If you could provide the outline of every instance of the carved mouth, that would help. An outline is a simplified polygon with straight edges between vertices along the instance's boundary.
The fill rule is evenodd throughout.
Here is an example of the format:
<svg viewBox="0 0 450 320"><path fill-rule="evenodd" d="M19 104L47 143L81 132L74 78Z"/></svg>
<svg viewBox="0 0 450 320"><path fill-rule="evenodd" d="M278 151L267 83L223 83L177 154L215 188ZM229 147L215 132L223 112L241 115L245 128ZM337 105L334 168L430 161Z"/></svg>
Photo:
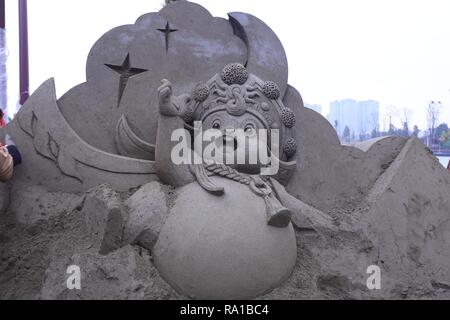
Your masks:
<svg viewBox="0 0 450 320"><path fill-rule="evenodd" d="M222 139L223 147L223 152L226 154L234 152L238 149L238 143L237 138L227 135L223 135Z"/></svg>

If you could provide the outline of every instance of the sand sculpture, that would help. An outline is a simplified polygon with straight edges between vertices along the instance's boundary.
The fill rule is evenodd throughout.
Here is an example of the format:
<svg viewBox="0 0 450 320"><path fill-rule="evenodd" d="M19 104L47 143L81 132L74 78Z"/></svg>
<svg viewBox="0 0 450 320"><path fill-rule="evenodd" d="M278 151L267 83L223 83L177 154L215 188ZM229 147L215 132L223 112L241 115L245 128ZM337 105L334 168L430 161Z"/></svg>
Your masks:
<svg viewBox="0 0 450 320"><path fill-rule="evenodd" d="M1 298L115 298L124 299L179 298L206 299L297 298L410 298L448 295L449 251L450 176L418 140L387 137L352 147L341 145L331 125L319 114L304 108L301 96L288 82L288 63L282 44L270 28L254 16L244 13L231 13L228 20L213 17L201 6L185 1L178 1L164 7L160 12L143 15L135 24L118 27L106 33L93 47L87 62L87 81L56 99L54 79L47 80L32 96L10 124L0 131L0 139L9 133L23 154L23 165L17 169L11 182L1 185L0 202L0 266L3 271L0 283ZM225 129L241 129L250 136L257 129L279 130L277 163L280 169L273 175L260 175L261 164L232 166L216 163L176 165L171 160L171 153L176 143L170 139L175 128L194 132L196 122L201 122L202 128L222 131L224 142L228 139ZM66 267L78 264L89 283L79 292L65 288ZM366 287L367 267L378 264L385 279L381 290L372 291ZM34 270L32 275L19 271L25 268Z"/></svg>

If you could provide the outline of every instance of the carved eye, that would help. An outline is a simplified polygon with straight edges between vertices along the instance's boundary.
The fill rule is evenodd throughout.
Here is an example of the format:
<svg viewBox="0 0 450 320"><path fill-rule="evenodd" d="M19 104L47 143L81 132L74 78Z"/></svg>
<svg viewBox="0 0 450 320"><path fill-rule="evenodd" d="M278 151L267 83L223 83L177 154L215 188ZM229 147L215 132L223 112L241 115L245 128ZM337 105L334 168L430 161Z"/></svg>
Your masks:
<svg viewBox="0 0 450 320"><path fill-rule="evenodd" d="M222 129L221 128L221 124L219 120L215 120L213 123L212 128L218 130Z"/></svg>
<svg viewBox="0 0 450 320"><path fill-rule="evenodd" d="M256 132L256 130L253 124L248 124L246 125L244 130L246 135L251 136L255 134Z"/></svg>

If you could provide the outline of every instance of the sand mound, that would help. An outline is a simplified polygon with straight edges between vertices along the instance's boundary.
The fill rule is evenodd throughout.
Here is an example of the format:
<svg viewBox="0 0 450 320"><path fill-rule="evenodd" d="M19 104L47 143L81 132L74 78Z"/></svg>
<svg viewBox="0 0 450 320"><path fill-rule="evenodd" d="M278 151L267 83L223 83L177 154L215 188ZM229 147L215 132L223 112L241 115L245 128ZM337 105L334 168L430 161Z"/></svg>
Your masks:
<svg viewBox="0 0 450 320"><path fill-rule="evenodd" d="M314 229L296 228L298 256L294 272L285 284L262 298L273 299L349 299L450 298L450 285L448 279L450 272L450 175L418 140L410 139L390 166L379 176L370 192L357 206L346 212L333 212L334 224L314 224ZM0 221L0 299L176 299L181 297L162 279L153 265L150 252L141 245L123 243L119 248L103 255L99 253L101 246L86 217L93 208L85 198L92 197L114 199L121 205L131 206L135 198L145 199L140 204L146 203L145 194L165 192L167 206L173 205L173 191L153 185L144 186L141 191L117 192L103 185L84 194L46 192L42 187L32 186L22 190L18 182L14 187L3 185L0 200L4 203ZM66 268L73 264L79 264L86 280L82 291L68 291L66 285ZM369 291L367 287L367 269L372 264L381 268L382 290ZM12 204L8 201L24 190L28 193L19 204ZM142 216L142 221L158 218ZM159 197L148 196L149 203ZM138 206L134 210L143 210Z"/></svg>

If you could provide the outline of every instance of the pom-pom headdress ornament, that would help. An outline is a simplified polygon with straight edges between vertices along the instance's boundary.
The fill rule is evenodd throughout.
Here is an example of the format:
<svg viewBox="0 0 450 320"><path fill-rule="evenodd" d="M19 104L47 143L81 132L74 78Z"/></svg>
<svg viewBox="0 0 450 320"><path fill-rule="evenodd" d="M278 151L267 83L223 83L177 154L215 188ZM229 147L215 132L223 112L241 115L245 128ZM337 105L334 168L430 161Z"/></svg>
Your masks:
<svg viewBox="0 0 450 320"><path fill-rule="evenodd" d="M295 128L296 120L295 113L290 109L284 106L278 85L272 81L263 81L256 76L249 73L243 65L235 63L226 66L221 73L216 75L206 83L198 84L193 91L191 96L193 101L192 105L187 109L183 115L183 119L190 125L195 121L202 121L213 113L226 110L231 116L239 117L246 113L250 113L261 121L269 132L273 129L278 129L280 132L280 160L288 161L293 159L297 152L297 144L295 138Z"/></svg>

